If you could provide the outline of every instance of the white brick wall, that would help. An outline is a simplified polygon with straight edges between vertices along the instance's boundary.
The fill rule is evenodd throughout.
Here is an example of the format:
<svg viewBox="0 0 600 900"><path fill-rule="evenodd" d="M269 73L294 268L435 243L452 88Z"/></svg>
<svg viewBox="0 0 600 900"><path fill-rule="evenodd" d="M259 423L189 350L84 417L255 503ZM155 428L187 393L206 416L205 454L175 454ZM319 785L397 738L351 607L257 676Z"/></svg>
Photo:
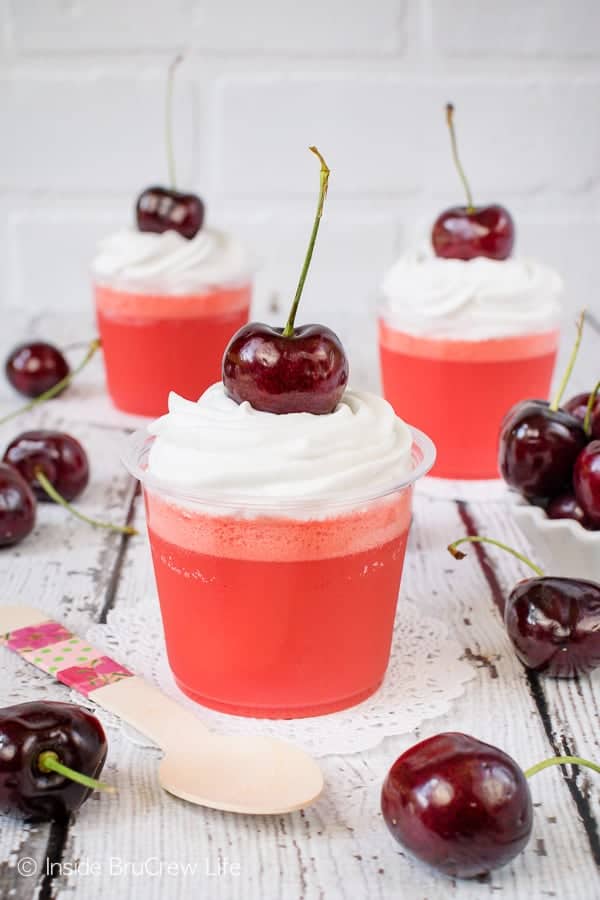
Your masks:
<svg viewBox="0 0 600 900"><path fill-rule="evenodd" d="M382 271L404 246L422 238L442 206L463 200L451 161L442 108L447 99L455 101L462 153L477 199L505 202L517 219L519 251L553 263L564 273L571 309L586 304L600 315L600 290L596 273L600 230L600 4L595 0L361 0L15 0L0 0L0 306L90 311L88 266L97 237L131 219L134 200L144 185L165 178L162 113L165 69L175 50L187 51L176 87L176 143L180 180L206 197L209 220L237 231L254 249L264 265L257 279L256 315L281 320L295 284L313 213L317 176L315 161L305 149L313 141L324 151L333 171L326 215L304 301L304 316L329 321L349 343L357 381L376 384L373 308Z"/></svg>

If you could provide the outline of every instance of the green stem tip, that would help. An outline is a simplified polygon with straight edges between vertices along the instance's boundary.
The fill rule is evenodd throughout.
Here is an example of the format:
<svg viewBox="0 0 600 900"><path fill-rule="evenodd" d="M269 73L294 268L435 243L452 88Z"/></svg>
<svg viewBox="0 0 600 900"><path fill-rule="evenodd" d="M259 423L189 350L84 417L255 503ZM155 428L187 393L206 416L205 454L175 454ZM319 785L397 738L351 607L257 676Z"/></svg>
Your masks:
<svg viewBox="0 0 600 900"><path fill-rule="evenodd" d="M168 70L165 103L165 143L167 159L168 173L170 183L170 187L174 190L176 187L176 173L173 140L173 125L172 121L173 91L175 71L183 60L183 54L178 54L171 62Z"/></svg>
<svg viewBox="0 0 600 900"><path fill-rule="evenodd" d="M454 107L452 103L446 104L446 119L450 135L452 152L454 163L466 193L467 201L467 211L469 214L473 213L475 208L473 202L471 190L459 157L453 119L454 111Z"/></svg>
<svg viewBox="0 0 600 900"><path fill-rule="evenodd" d="M55 488L46 476L40 467L35 469L35 475L39 484L48 496L55 502L64 508L71 514L80 520L94 527L102 528L128 535L134 535L138 534L137 530L128 525L122 526L111 523L101 521L88 517L74 508Z"/></svg>
<svg viewBox="0 0 600 900"><path fill-rule="evenodd" d="M595 404L600 388L600 382L598 382L590 395L587 406L583 426L585 434L589 437L591 437L592 425L592 416Z"/></svg>
<svg viewBox="0 0 600 900"><path fill-rule="evenodd" d="M96 338L89 343L87 351L81 363L60 381L52 387L32 400L30 402L0 419L0 425L6 424L5 423L32 409L36 406L49 400L61 393L83 369L90 361L97 351L101 346L101 340Z"/></svg>
<svg viewBox="0 0 600 900"><path fill-rule="evenodd" d="M550 410L554 412L558 410L568 383L570 379L578 353L582 337L584 323L586 312L584 308L580 313L577 322L577 329L575 342L571 353L567 367L560 384L556 395L550 406Z"/></svg>
<svg viewBox="0 0 600 900"><path fill-rule="evenodd" d="M453 557L458 560L464 559L466 554L458 550L458 546L464 543L487 543L495 546L508 552L527 565L540 577L544 577L544 572L527 557L500 541L490 538L478 536L466 536L450 544L447 548Z"/></svg>
<svg viewBox="0 0 600 900"><path fill-rule="evenodd" d="M37 760L37 765L40 771L44 773L55 772L75 782L93 790L97 790L109 793L116 793L116 788L110 785L80 773L63 764L60 760L57 754L53 751L43 751L39 756Z"/></svg>
<svg viewBox="0 0 600 900"><path fill-rule="evenodd" d="M532 766L524 771L524 776L528 778L547 768L557 765L574 765L588 768L600 774L600 766L592 762L576 756L558 756L547 759Z"/></svg>
<svg viewBox="0 0 600 900"><path fill-rule="evenodd" d="M317 209L308 247L294 298L288 319L282 334L285 337L292 337L294 333L294 325L298 307L311 261L325 201L327 193L330 171L322 155L315 146L310 146L310 151L316 155L320 162L320 188Z"/></svg>

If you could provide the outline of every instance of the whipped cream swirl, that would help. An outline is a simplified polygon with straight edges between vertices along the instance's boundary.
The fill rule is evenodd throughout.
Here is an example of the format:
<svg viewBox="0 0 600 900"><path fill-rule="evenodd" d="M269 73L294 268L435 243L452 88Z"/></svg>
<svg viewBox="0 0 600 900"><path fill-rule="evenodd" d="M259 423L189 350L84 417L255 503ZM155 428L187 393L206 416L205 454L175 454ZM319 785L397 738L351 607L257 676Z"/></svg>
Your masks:
<svg viewBox="0 0 600 900"><path fill-rule="evenodd" d="M281 415L255 410L247 401L239 405L226 395L223 385L219 382L209 388L195 403L172 393L169 398L169 413L149 426L149 431L156 436L148 456L148 472L165 484L192 492L202 498L204 491L224 501L292 501L331 498L343 501L356 496L361 498L392 488L406 480L412 471L412 433L383 398L367 393L346 391L334 412L327 415L296 413Z"/></svg>
<svg viewBox="0 0 600 900"><path fill-rule="evenodd" d="M100 242L92 268L93 275L100 282L118 283L121 287L143 292L162 291L179 295L214 286L239 284L247 281L253 271L253 264L245 248L234 238L220 231L203 227L191 241L172 230L161 233L143 232L130 228L118 231Z"/></svg>
<svg viewBox="0 0 600 900"><path fill-rule="evenodd" d="M560 276L552 269L529 259L515 258L499 261L481 257L468 261L438 258L424 251L406 253L389 271L383 281L382 290L385 298L382 308L383 319L393 328L412 334L438 338L474 340L544 332L558 327L561 313L560 297L563 286Z"/></svg>

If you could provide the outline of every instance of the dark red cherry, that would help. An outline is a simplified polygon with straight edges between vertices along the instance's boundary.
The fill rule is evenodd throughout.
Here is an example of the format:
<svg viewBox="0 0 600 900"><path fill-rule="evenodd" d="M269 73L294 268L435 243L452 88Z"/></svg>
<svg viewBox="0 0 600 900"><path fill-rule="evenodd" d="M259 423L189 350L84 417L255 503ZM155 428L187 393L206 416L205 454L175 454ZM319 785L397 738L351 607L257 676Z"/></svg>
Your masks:
<svg viewBox="0 0 600 900"><path fill-rule="evenodd" d="M568 412L583 423L586 417L587 409L590 398L590 392L582 393L576 395L563 405L563 409ZM600 395L597 396L592 409L590 425L590 435L592 439L600 439Z"/></svg>
<svg viewBox="0 0 600 900"><path fill-rule="evenodd" d="M528 400L515 405L506 416L502 424L499 445L499 465L502 476L508 484L530 500L550 499L570 490L572 486L573 469L577 458L587 441L581 422L570 414L561 410L553 410L548 402L536 400Z"/></svg>
<svg viewBox="0 0 600 900"><path fill-rule="evenodd" d="M322 156L315 147L310 147L320 161L320 188L317 210L309 243L296 292L285 328L278 328L254 322L243 327L234 335L225 351L222 369L223 384L228 395L238 403L247 401L258 410L278 414L306 412L316 414L327 414L334 411L348 383L348 361L341 343L336 334L325 326L314 324L295 327L295 319L305 280L311 260L325 200L330 172Z"/></svg>
<svg viewBox="0 0 600 900"><path fill-rule="evenodd" d="M70 501L77 497L85 488L89 479L89 466L87 454L81 444L70 435L62 432L49 430L35 430L22 433L10 443L4 455L4 462L15 468L29 484L40 501L51 500L40 484L36 472L41 470L51 484L65 500Z"/></svg>
<svg viewBox="0 0 600 900"><path fill-rule="evenodd" d="M274 413L310 412L316 414L327 414L335 409L346 387L348 379L348 363L342 344L334 332L324 326L311 324L295 328L292 337L283 337L283 328L276 328L260 323L250 323L235 334L225 352L223 364L223 382L229 396L239 403L247 400L254 408Z"/></svg>
<svg viewBox="0 0 600 900"><path fill-rule="evenodd" d="M578 522L584 527L588 527L587 520L573 493L568 492L558 496L550 501L546 509L546 514L549 519L571 519Z"/></svg>
<svg viewBox="0 0 600 900"><path fill-rule="evenodd" d="M447 875L466 878L482 875L509 862L527 845L532 829L533 813L530 791L524 773L512 758L497 748L464 734L451 732L437 735L421 742L401 755L390 769L382 789L381 806L385 822L395 839L417 857Z"/></svg>
<svg viewBox="0 0 600 900"><path fill-rule="evenodd" d="M26 397L35 398L41 395L64 379L70 372L69 366L61 351L54 346L45 342L31 342L19 346L12 351L5 363L5 370L7 378L14 388Z"/></svg>
<svg viewBox="0 0 600 900"><path fill-rule="evenodd" d="M0 547L15 544L25 538L34 528L36 516L36 503L35 498L29 486L19 473L11 466L0 463Z"/></svg>
<svg viewBox="0 0 600 900"><path fill-rule="evenodd" d="M466 206L455 206L445 210L439 215L434 224L431 237L433 248L437 257L465 260L481 257L503 260L510 256L514 245L515 229L511 215L503 206L496 204L481 206L474 205L470 188L458 155L453 119L454 108L452 104L446 104L446 115L454 161L468 200Z"/></svg>
<svg viewBox="0 0 600 900"><path fill-rule="evenodd" d="M505 625L518 656L528 668L556 677L571 677L589 672L600 666L600 585L593 582L572 578L543 576L525 580L517 584L510 594L505 607Z"/></svg>
<svg viewBox="0 0 600 900"><path fill-rule="evenodd" d="M143 232L150 232L161 233L171 229L188 239L193 238L201 228L204 220L204 205L201 199L195 194L182 192L158 186L153 186L143 191L138 198L136 205L136 217L138 229Z"/></svg>
<svg viewBox="0 0 600 900"><path fill-rule="evenodd" d="M585 447L578 456L574 469L573 482L576 498L590 524L595 528L600 528L600 440L594 440Z"/></svg>
<svg viewBox="0 0 600 900"><path fill-rule="evenodd" d="M436 219L432 231L432 244L437 257L465 260L470 260L477 257L486 257L502 261L511 255L514 243L515 230L512 218L505 208L497 204L478 207L455 206L445 210Z"/></svg>

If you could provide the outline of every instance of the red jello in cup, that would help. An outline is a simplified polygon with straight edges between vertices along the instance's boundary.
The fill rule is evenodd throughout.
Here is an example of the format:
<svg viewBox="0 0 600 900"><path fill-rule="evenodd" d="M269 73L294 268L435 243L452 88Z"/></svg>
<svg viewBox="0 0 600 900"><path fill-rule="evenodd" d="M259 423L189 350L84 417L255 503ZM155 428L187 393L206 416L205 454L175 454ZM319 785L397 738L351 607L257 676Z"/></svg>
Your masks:
<svg viewBox="0 0 600 900"><path fill-rule="evenodd" d="M251 298L251 284L247 282L233 286L214 287L183 294L135 291L105 281L94 284L97 319L103 350L108 389L115 406L126 412L147 416L158 416L166 411L169 391L173 390L186 397L195 399L220 376L223 352L233 334L248 321Z"/></svg>
<svg viewBox="0 0 600 900"><path fill-rule="evenodd" d="M499 429L504 416L514 404L526 398L546 399L549 395L559 341L558 328L538 333L483 340L455 340L415 336L395 329L382 318L379 322L379 344L383 393L400 417L426 429L436 444L437 458L430 475L452 479L487 479L499 477L497 458Z"/></svg>
<svg viewBox="0 0 600 900"><path fill-rule="evenodd" d="M92 271L97 319L103 350L108 389L115 406L128 413L154 417L166 412L169 392L173 391L194 401L213 383L220 378L223 353L232 335L249 320L252 262L242 243L225 232L203 226L190 240L171 229L158 233L128 228L117 231L100 242L92 266Z"/></svg>
<svg viewBox="0 0 600 900"><path fill-rule="evenodd" d="M430 475L448 479L479 480L498 478L498 439L503 418L515 403L528 398L545 399L549 396L559 341L562 281L554 269L526 257L495 259L479 256L471 259L439 258L425 248L405 252L383 277L379 322L379 346L383 393L400 417L428 431L437 446L437 458Z"/></svg>
<svg viewBox="0 0 600 900"><path fill-rule="evenodd" d="M180 689L205 706L239 715L274 718L289 718L319 715L350 707L371 695L382 682L388 663L397 601L410 522L414 482L428 471L435 457L434 445L424 434L414 429L410 467L404 479L366 496L345 500L284 501L277 503L219 501L218 496L184 491L157 481L148 471L147 460L154 438L144 433L132 437L126 465L143 483L150 543L170 665Z"/></svg>

